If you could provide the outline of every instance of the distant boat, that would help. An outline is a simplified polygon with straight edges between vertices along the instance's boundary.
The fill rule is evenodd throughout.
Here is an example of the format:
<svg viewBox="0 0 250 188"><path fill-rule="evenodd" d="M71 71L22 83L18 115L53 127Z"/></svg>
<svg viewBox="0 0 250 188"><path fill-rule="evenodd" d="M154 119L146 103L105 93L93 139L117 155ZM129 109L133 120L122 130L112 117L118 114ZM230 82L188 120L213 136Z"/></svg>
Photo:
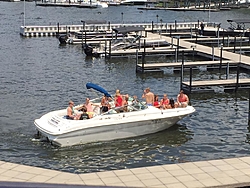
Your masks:
<svg viewBox="0 0 250 188"><path fill-rule="evenodd" d="M199 33L205 36L223 36L221 35L228 36L248 36L250 33L250 27L248 27L247 28L247 24L250 26L250 19L230 19L226 21L230 24L230 27L226 28L221 28L221 24L216 25L218 26L212 27L205 27L203 31L203 33L200 28L199 30Z"/></svg>
<svg viewBox="0 0 250 188"><path fill-rule="evenodd" d="M123 5L144 5L150 2L147 0L122 0L120 4Z"/></svg>
<svg viewBox="0 0 250 188"><path fill-rule="evenodd" d="M149 40L145 38L140 34L138 33L143 31L146 29L143 27L138 27L130 26L128 27L113 28L113 30L117 35L119 34L123 34L124 38L123 36L120 40L115 40L108 49L112 51L123 50L132 49L149 48L149 47L154 49L156 47L166 47L171 45L165 40L163 39L151 39ZM100 55L106 53L102 51L97 51L93 46L88 44L84 44L83 47L84 51L87 56L99 57Z"/></svg>
<svg viewBox="0 0 250 188"><path fill-rule="evenodd" d="M40 2L36 2L36 5L39 6L54 6L65 7L69 7L86 8L96 8L100 7L103 8L107 8L108 6L108 4L107 3L94 0L90 1L89 0L85 1L67 0L62 0L54 2L53 0L47 0Z"/></svg>

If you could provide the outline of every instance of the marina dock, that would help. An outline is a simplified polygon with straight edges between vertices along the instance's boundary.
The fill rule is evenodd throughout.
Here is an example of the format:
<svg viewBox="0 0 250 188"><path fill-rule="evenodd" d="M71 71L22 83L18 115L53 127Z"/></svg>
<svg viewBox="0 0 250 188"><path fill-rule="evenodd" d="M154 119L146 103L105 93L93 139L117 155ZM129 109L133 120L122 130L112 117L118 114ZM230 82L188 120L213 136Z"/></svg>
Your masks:
<svg viewBox="0 0 250 188"><path fill-rule="evenodd" d="M60 34L63 34L71 32L79 32L80 30L93 31L103 30L104 31L110 30L113 28L133 26L138 27L144 27L146 31L154 31L161 30L162 32L167 31L171 32L171 30L175 31L188 30L192 30L195 32L196 29L199 28L199 22L178 22L176 21L172 23L164 23L158 22L145 23L117 24L108 22L104 24L102 23L88 23L88 21L83 21L82 24L76 25L66 25L58 23L57 25L37 26L30 26L26 25L20 27L20 35L26 37L39 37L56 36ZM212 26L216 27L217 23L204 23L207 26L211 25Z"/></svg>
<svg viewBox="0 0 250 188"><path fill-rule="evenodd" d="M135 49L126 49L110 51L108 46L99 49L99 53L106 57L126 57L131 56L136 57L136 72L141 73L152 71L160 71L165 68L171 68L176 69L182 72L182 77L180 85L186 92L209 91L208 87L217 86L225 86L225 89L231 87L244 88L242 89L250 88L250 82L248 78L244 78L244 84L241 83L243 78L237 79L238 81L236 85L235 80L228 81L216 80L211 81L197 82L190 77L188 82L185 80L181 69L190 69L190 73L195 68L203 66L208 70L216 69L221 71L222 68L228 70L236 68L240 62L240 69L249 72L250 68L250 58L242 53L243 50L245 52L250 51L250 46L238 46L236 44L249 43L249 36L235 37L226 37L222 36L218 38L207 37L196 35L199 27L199 21L195 22L179 23L175 22L171 23L159 23L117 24L113 24L109 23L105 24L93 23L92 24L82 21L83 25L62 25L58 24L57 26L21 26L20 30L20 34L25 37L34 36L57 36L61 34L84 31L105 31L121 27L141 27L145 28L146 35L144 40L153 39L164 40L170 44L170 46L162 47L156 45L150 48L143 48L139 47ZM146 57L150 55L155 55L176 56L176 62L148 63L147 64ZM208 58L210 60L187 62L184 60L180 61L180 57L186 55L191 55L196 56L200 56ZM96 44L106 43L102 39L88 39L88 43L92 40ZM205 23L205 27L216 28L217 24L215 23ZM83 44L83 39L80 43L79 39L75 44ZM216 47L207 46L206 44L215 44ZM240 54L234 53L240 50ZM234 46L229 44L234 42ZM201 85L206 82L207 84Z"/></svg>
<svg viewBox="0 0 250 188"><path fill-rule="evenodd" d="M178 53L184 53L184 49L191 49L195 46L196 47L192 49L195 51L195 54L202 54L211 59L213 61L189 62L163 63L148 63L144 62L140 63L137 63L136 71L145 72L151 69L153 70L163 68L163 67L168 68L177 68L175 67L191 68L200 66L204 66L208 69L212 67L218 70L224 66L224 68L235 67L240 63L240 68L247 72L250 72L250 57L246 56L242 54L238 54L224 50L223 51L223 47L216 48L212 48L207 46L198 44L193 42L190 42L186 39L179 38L174 41L171 37L161 36L162 39L164 39L170 43L174 43L175 48L179 43L180 48ZM182 76L181 83L180 87L185 90L186 93L208 91L213 91L210 87L215 86L224 86L228 90L234 88L240 89L241 88L246 89L250 89L250 79L246 78L235 79L229 80L216 80L192 81L192 72L188 82L183 80L183 71ZM147 34L151 37L156 37L157 34L153 33ZM235 81L238 80L238 82Z"/></svg>

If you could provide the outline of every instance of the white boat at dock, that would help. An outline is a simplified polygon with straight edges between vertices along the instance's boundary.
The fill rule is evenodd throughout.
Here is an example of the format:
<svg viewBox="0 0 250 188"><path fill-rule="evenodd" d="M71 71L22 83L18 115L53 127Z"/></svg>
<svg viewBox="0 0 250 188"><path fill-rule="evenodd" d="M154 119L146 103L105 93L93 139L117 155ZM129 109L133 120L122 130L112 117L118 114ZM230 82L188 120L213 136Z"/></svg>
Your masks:
<svg viewBox="0 0 250 188"><path fill-rule="evenodd" d="M111 53L118 50L139 49L146 48L150 48L154 49L157 47L168 47L171 45L165 40L160 38L154 39L150 39L145 36L143 36L142 32L145 31L145 27L141 27L127 26L129 27L125 27L113 28L113 31L115 31L116 35L122 34L124 36L119 39L120 40L116 40L110 41L112 42L108 44L104 44L107 46L103 46L96 48L94 48L91 44L87 43L83 44L84 51L87 56L91 56L98 57L102 55L103 54L107 54L108 52L104 50L99 50L102 49L108 49L110 53Z"/></svg>
<svg viewBox="0 0 250 188"><path fill-rule="evenodd" d="M107 112L101 114L99 106L95 109L94 118L82 120L69 120L64 117L67 114L66 109L58 110L50 112L35 120L34 123L36 128L40 134L48 139L51 143L62 147L82 144L86 143L119 139L139 136L158 132L167 129L189 114L190 114L196 111L191 105L184 108L176 108L164 110L159 109L152 106L148 106L141 102L134 104L130 101L128 107L128 112L123 112L117 113L113 107ZM89 89L94 89L108 96L111 96L108 92L99 86L88 82L85 86Z"/></svg>

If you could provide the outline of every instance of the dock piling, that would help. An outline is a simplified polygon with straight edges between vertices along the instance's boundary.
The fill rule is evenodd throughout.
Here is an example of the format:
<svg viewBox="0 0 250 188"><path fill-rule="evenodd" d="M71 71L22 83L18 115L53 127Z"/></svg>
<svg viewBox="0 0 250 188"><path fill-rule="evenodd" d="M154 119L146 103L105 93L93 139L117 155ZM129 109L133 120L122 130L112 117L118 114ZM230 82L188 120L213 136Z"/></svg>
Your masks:
<svg viewBox="0 0 250 188"><path fill-rule="evenodd" d="M184 72L184 51L182 51L182 60L181 69L180 82L180 90L184 89L182 87Z"/></svg>
<svg viewBox="0 0 250 188"><path fill-rule="evenodd" d="M227 62L226 77L226 79L228 79L229 73L229 62Z"/></svg>
<svg viewBox="0 0 250 188"><path fill-rule="evenodd" d="M234 36L234 52L233 50L234 54L236 50L236 36Z"/></svg>
<svg viewBox="0 0 250 188"><path fill-rule="evenodd" d="M214 61L214 46L212 46L212 61Z"/></svg>
<svg viewBox="0 0 250 188"><path fill-rule="evenodd" d="M111 40L109 40L109 58L111 58Z"/></svg>
<svg viewBox="0 0 250 188"><path fill-rule="evenodd" d="M248 96L249 100L248 98L249 103L248 114L248 125L250 125L250 89L248 89L249 98Z"/></svg>
<svg viewBox="0 0 250 188"><path fill-rule="evenodd" d="M172 39L172 25L170 25L170 36ZM172 44L173 44L173 43L172 42Z"/></svg>
<svg viewBox="0 0 250 188"><path fill-rule="evenodd" d="M59 23L57 23L57 39L59 36L59 31L60 27L59 29Z"/></svg>
<svg viewBox="0 0 250 188"><path fill-rule="evenodd" d="M138 50L136 50L136 74L138 71Z"/></svg>
<svg viewBox="0 0 250 188"><path fill-rule="evenodd" d="M221 44L220 47L221 47L220 52L220 64L219 69L221 75L222 63L222 54L223 48L223 44Z"/></svg>
<svg viewBox="0 0 250 188"><path fill-rule="evenodd" d="M175 19L175 32L177 32L177 21Z"/></svg>
<svg viewBox="0 0 250 188"><path fill-rule="evenodd" d="M190 78L189 89L189 93L193 92L192 91L192 76L193 70L192 72L192 67L190 67Z"/></svg>
<svg viewBox="0 0 250 188"><path fill-rule="evenodd" d="M239 85L239 81L240 67L240 63L238 63L237 66L237 74L236 81L235 92L237 92Z"/></svg>
<svg viewBox="0 0 250 188"><path fill-rule="evenodd" d="M107 57L107 40L105 40L105 53L104 51L105 55L105 60Z"/></svg>

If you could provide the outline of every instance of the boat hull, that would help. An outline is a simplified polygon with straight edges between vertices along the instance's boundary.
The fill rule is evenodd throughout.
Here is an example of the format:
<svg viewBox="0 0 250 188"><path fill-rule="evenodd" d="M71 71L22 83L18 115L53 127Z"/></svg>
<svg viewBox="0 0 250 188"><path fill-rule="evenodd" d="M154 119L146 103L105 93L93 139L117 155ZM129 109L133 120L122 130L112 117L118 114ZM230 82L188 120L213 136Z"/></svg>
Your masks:
<svg viewBox="0 0 250 188"><path fill-rule="evenodd" d="M123 113L112 115L97 117L97 119L92 119L88 120L88 124L80 126L79 125L77 129L65 131L61 134L53 132L50 132L44 128L43 124L47 123L46 122L45 118L35 120L35 125L38 131L44 136L48 138L51 143L62 147L83 144L91 142L104 141L126 138L134 137L158 132L167 129L186 116L190 114L195 111L193 107L188 107L190 108L185 110L181 108L170 110L166 110L160 111L156 114L142 114L137 119L136 116L130 116L129 113ZM76 120L67 121L72 122L81 122L81 120L78 121Z"/></svg>

